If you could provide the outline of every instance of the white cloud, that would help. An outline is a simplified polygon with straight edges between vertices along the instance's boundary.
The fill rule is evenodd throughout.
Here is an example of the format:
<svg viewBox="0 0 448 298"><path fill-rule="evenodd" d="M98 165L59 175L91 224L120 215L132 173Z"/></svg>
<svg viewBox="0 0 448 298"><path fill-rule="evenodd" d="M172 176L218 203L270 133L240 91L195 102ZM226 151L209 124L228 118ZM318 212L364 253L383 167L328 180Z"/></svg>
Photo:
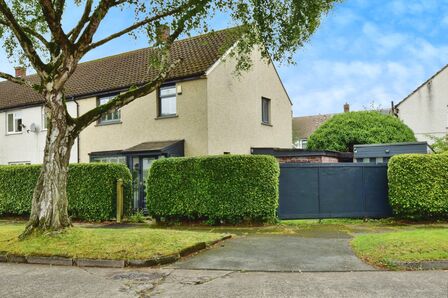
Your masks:
<svg viewBox="0 0 448 298"><path fill-rule="evenodd" d="M285 85L294 103L294 115L301 115L318 114L340 112L345 101L351 104L352 110L362 110L374 103L377 106L388 108L391 101L398 102L414 89L420 83L426 79L425 67L421 64L395 61L373 62L358 61L348 62L325 60L312 61L306 66L307 72L295 76L287 75L289 79L285 81Z"/></svg>

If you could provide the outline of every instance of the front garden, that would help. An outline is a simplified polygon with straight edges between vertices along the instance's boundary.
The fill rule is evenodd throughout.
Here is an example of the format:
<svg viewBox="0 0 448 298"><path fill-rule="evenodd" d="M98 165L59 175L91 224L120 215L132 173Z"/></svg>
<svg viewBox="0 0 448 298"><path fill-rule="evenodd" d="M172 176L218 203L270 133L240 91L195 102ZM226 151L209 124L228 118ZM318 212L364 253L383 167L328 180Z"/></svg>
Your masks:
<svg viewBox="0 0 448 298"><path fill-rule="evenodd" d="M62 232L33 235L24 240L19 240L18 237L24 228L24 223L1 222L0 227L0 255L29 256L49 257L54 256L78 259L132 260L146 260L156 257L168 256L178 254L185 250L196 246L200 243L211 244L222 239L225 235L208 231L187 231L142 227L115 228L110 226L77 225Z"/></svg>
<svg viewBox="0 0 448 298"><path fill-rule="evenodd" d="M248 156L233 155L216 157L163 159L154 163L147 185L149 213L157 222L122 227L98 222L113 219L116 214L116 180L121 179L124 183L124 210L130 211L132 177L124 165L98 164L74 165L70 167L68 184L69 212L74 219L84 222L93 220L97 224L78 224L60 233L35 234L23 241L18 241L18 235L23 231L25 222L14 223L10 221L0 222L0 255L39 256L56 256L70 258L121 260L148 259L170 255L176 255L198 245L202 248L221 239L223 235L274 234L295 235L305 237L347 235L347 239L352 237L351 246L359 257L372 265L394 269L399 268L396 262L412 262L448 260L448 223L448 196L446 184L448 180L448 155L410 155L396 156L391 159L388 173L390 202L396 218L376 220L348 219L301 220L277 221L279 166L274 158L265 156ZM1 166L0 171L0 215L26 215L30 211L32 190L38 175L39 166Z"/></svg>

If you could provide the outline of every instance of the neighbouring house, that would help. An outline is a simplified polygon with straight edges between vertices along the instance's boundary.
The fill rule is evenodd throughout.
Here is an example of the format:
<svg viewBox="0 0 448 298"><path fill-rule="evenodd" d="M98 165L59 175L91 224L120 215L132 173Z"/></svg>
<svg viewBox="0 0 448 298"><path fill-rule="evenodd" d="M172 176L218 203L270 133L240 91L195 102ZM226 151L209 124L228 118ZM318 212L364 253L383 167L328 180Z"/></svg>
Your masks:
<svg viewBox="0 0 448 298"><path fill-rule="evenodd" d="M430 144L434 142L433 137L443 137L447 134L448 122L448 65L446 65L409 95L395 106L395 112L401 120L413 130L418 141L426 141Z"/></svg>
<svg viewBox="0 0 448 298"><path fill-rule="evenodd" d="M337 114L318 114L320 115L315 115L298 117L294 117L292 121L293 129L293 144L295 148L302 149L307 149L308 138L325 122ZM391 114L391 109L385 108L378 108L372 109L384 114ZM343 112L346 113L350 112L350 105L346 102L343 107Z"/></svg>
<svg viewBox="0 0 448 298"><path fill-rule="evenodd" d="M35 92L28 88L19 86L9 81L0 82L0 164L31 164L42 163L46 137L46 121L42 99ZM67 104L68 111L73 117L77 116L77 107L75 101L69 101ZM76 141L71 152L70 162L77 162L78 158L77 141ZM22 67L16 67L15 72L16 77L26 77L26 70Z"/></svg>
<svg viewBox="0 0 448 298"><path fill-rule="evenodd" d="M171 54L172 59L182 58L182 62L174 69L159 90L141 98L118 110L104 115L98 122L91 125L82 132L72 152L71 162L114 162L127 164L135 179L134 208L144 208L144 180L154 159L175 156L196 156L222 154L251 154L251 147L292 147L292 123L291 102L273 64L263 60L257 48L252 53L253 67L239 77L234 74L236 60L229 53L240 37L231 28L177 41L172 45ZM155 71L147 71L152 48L145 48L80 64L67 83L65 92L68 104L74 115L81 115L91 109L108 101L115 95L135 85L141 85L155 76ZM38 94L21 86L3 81L0 85L0 120L0 126L4 133L0 133L0 165L15 162L41 163L45 136L42 99Z"/></svg>
<svg viewBox="0 0 448 298"><path fill-rule="evenodd" d="M329 119L336 114L318 114L320 115L315 115L298 117L294 117L292 121L293 129L292 127L293 133L293 143L295 148L302 149L307 149L307 141L310 135L325 122ZM344 106L344 112L350 112L350 106L347 102Z"/></svg>

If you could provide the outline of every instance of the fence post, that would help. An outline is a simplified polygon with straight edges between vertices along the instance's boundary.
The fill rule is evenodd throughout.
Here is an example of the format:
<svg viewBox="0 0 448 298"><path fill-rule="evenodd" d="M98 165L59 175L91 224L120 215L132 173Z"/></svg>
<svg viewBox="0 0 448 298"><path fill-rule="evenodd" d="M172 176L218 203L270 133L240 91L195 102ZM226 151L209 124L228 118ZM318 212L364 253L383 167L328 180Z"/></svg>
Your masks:
<svg viewBox="0 0 448 298"><path fill-rule="evenodd" d="M117 215L116 217L117 223L121 223L122 222L123 210L123 180L118 178L116 188L117 186L117 199L116 206Z"/></svg>

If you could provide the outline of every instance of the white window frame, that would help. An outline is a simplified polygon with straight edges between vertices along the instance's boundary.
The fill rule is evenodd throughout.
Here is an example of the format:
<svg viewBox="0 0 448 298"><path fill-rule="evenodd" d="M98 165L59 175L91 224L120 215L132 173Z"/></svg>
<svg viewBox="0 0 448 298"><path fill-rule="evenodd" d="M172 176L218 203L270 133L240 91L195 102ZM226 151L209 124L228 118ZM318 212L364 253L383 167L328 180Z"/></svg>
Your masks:
<svg viewBox="0 0 448 298"><path fill-rule="evenodd" d="M176 84L169 84L171 85L162 86L159 88L158 97L158 117L169 117L176 116L177 114L177 91ZM168 99L170 98L174 98L174 106L175 110L174 113L163 113L163 101L164 99ZM162 90L173 89L175 93L164 95L162 95Z"/></svg>
<svg viewBox="0 0 448 298"><path fill-rule="evenodd" d="M125 165L127 164L125 156L117 155L112 155L110 156L95 156L91 158L91 162L96 163L106 163L125 164Z"/></svg>
<svg viewBox="0 0 448 298"><path fill-rule="evenodd" d="M306 138L302 139L300 139L300 149L307 149L307 142L308 142ZM305 148L304 146L305 143Z"/></svg>
<svg viewBox="0 0 448 298"><path fill-rule="evenodd" d="M20 111L16 111L12 112L7 112L6 115L6 126L5 124L6 129L6 133L7 135L22 134L23 132L23 118ZM13 115L13 130L11 131L9 131L9 115ZM18 130L17 124L17 120L20 119L21 121L21 126L22 126L20 130Z"/></svg>
<svg viewBox="0 0 448 298"><path fill-rule="evenodd" d="M31 162L29 161L16 161L12 162L8 162L8 165L31 165Z"/></svg>
<svg viewBox="0 0 448 298"><path fill-rule="evenodd" d="M117 109L113 112L108 112L102 115L100 119L98 121L99 124L108 124L121 123L121 109ZM98 97L98 106L108 103L111 99L115 98L118 94L114 94L110 95ZM109 114L110 115L114 115L116 112L118 116L119 117L115 118L112 116L113 119L104 119L105 117L107 118Z"/></svg>

